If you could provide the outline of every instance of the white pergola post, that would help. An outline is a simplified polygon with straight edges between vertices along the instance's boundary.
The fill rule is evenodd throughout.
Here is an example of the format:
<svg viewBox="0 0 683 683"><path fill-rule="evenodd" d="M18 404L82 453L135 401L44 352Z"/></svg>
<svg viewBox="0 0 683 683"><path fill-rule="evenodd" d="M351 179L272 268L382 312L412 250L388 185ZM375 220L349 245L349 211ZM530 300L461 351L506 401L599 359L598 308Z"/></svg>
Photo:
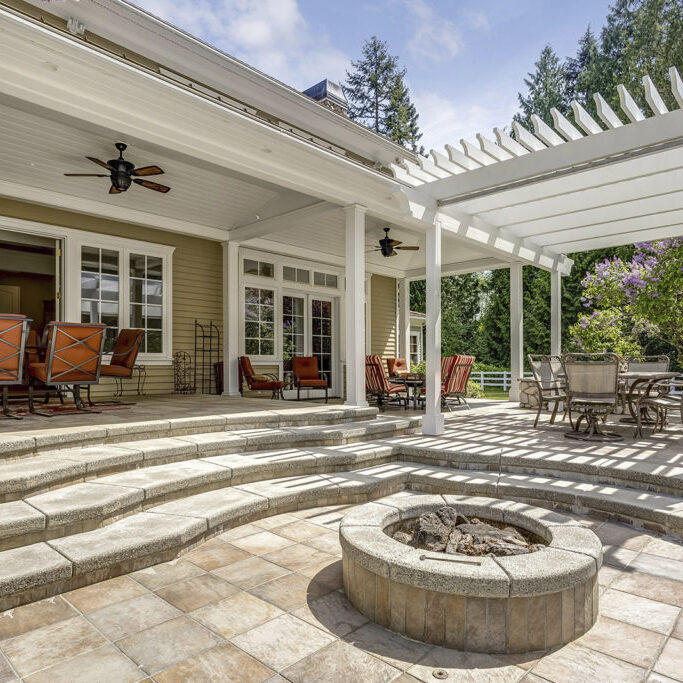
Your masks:
<svg viewBox="0 0 683 683"><path fill-rule="evenodd" d="M409 361L410 357L410 281L406 278L402 278L399 282L399 303L400 307L399 316L399 342L400 356Z"/></svg>
<svg viewBox="0 0 683 683"><path fill-rule="evenodd" d="M513 263L510 267L510 347L511 369L511 385L509 395L510 401L518 401L520 392L519 380L523 375L523 269L522 263Z"/></svg>
<svg viewBox="0 0 683 683"><path fill-rule="evenodd" d="M240 395L238 366L239 348L239 309L241 298L239 294L239 243L235 241L222 242L223 254L223 343L224 377L223 396L234 397Z"/></svg>
<svg viewBox="0 0 683 683"><path fill-rule="evenodd" d="M346 405L363 407L367 405L365 386L365 358L366 350L365 315L365 207L358 205L345 206L346 288L345 306L346 370Z"/></svg>
<svg viewBox="0 0 683 683"><path fill-rule="evenodd" d="M427 228L426 241L426 343L425 414L422 421L423 435L439 435L444 433L444 417L441 411L441 225L438 221Z"/></svg>
<svg viewBox="0 0 683 683"><path fill-rule="evenodd" d="M562 351L561 347L562 325L561 327L562 295L562 276L559 271L553 270L550 274L551 281L550 310L551 319L550 322L551 328L550 332L551 340L551 355L560 355Z"/></svg>

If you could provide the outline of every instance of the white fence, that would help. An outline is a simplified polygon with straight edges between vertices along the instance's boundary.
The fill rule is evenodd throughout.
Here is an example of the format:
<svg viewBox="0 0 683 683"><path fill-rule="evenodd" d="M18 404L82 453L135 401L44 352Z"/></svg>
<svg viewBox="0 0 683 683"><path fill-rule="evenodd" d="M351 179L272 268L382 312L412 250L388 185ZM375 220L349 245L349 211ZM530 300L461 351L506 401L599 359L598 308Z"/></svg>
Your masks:
<svg viewBox="0 0 683 683"><path fill-rule="evenodd" d="M491 371L475 371L473 370L470 375L470 379L478 384L483 388L489 387L496 388L500 388L506 391L511 388L512 375L510 371L499 371L495 372ZM532 376L531 372L525 372L523 376Z"/></svg>

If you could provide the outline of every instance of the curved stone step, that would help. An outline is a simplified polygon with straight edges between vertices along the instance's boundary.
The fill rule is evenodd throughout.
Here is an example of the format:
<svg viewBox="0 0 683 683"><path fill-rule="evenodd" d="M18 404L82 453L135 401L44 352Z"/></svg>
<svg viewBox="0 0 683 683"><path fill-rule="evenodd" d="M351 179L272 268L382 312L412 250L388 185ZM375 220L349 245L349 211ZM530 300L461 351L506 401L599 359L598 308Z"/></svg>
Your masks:
<svg viewBox="0 0 683 683"><path fill-rule="evenodd" d="M271 428L236 429L229 432L215 432L165 438L125 442L112 446L92 446L52 451L36 456L0 462L0 503L19 500L28 496L102 475L157 464L161 464L208 456L269 449L274 447L321 446L352 443L364 439L380 438L416 430L421 424L420 417L400 418L382 416L370 421L343 424Z"/></svg>
<svg viewBox="0 0 683 683"><path fill-rule="evenodd" d="M361 408L336 405L309 405L270 410L157 420L99 425L46 428L31 432L19 431L0 434L0 460L30 456L43 452L99 444L111 444L129 441L133 438L143 440L263 427L276 428L303 425L335 424L354 421L371 420L378 416L378 409L370 407Z"/></svg>
<svg viewBox="0 0 683 683"><path fill-rule="evenodd" d="M543 478L520 474L499 474L488 471L460 470L403 461L396 461L349 472L293 476L254 482L206 492L157 505L95 530L0 552L0 610L171 559L191 546L227 529L265 516L318 505L362 502L391 494L406 488L433 493L485 496L528 503L542 507L595 513L680 537L683 533L683 502L681 498L599 485L568 479Z"/></svg>

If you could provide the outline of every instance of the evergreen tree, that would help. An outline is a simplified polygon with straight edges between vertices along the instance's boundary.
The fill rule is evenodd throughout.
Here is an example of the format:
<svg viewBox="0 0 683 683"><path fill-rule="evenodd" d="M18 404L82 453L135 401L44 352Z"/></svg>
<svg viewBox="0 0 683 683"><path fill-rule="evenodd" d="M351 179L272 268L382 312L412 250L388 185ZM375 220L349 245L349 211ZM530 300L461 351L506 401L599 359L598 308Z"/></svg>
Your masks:
<svg viewBox="0 0 683 683"><path fill-rule="evenodd" d="M579 41L576 56L568 58L565 63L565 71L567 98L570 102L575 99L590 112L594 112L595 108L593 97L594 76L593 72L595 61L598 55L598 46L597 41L589 25Z"/></svg>
<svg viewBox="0 0 683 683"><path fill-rule="evenodd" d="M518 93L520 112L514 116L514 119L527 128L532 129L531 115L536 113L543 121L552 122L550 110L554 107L564 114L568 111L567 80L564 66L550 45L546 45L543 49L539 58L535 65L535 72L527 74L524 82L527 87L527 94Z"/></svg>
<svg viewBox="0 0 683 683"><path fill-rule="evenodd" d="M362 48L362 58L356 62L352 62L353 72L347 72L347 81L342 87L349 104L348 116L394 141L414 151L419 151L418 142L421 137L418 126L418 114L410 98L409 91L405 83L406 70L399 68L398 58L389 53L387 43L374 36L365 42Z"/></svg>
<svg viewBox="0 0 683 683"><path fill-rule="evenodd" d="M510 361L510 316L509 311L510 301L509 294L510 278L508 269L500 269L486 274L483 284L485 306L480 325L480 351L478 361L503 367L509 367Z"/></svg>

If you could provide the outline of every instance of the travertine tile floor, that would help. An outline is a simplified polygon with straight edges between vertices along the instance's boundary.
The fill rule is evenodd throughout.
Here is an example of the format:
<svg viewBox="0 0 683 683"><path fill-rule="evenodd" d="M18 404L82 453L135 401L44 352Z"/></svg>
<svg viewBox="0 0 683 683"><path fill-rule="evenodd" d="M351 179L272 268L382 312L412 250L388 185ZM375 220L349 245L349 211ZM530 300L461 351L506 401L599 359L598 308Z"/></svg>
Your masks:
<svg viewBox="0 0 683 683"><path fill-rule="evenodd" d="M280 515L235 528L176 560L0 614L0 683L18 678L33 682L158 681L323 681L327 682L434 681L434 669L444 669L451 681L550 681L579 683L683 680L683 544L611 522L578 517L597 532L605 546L605 565L601 572L601 616L596 626L580 640L553 652L519 656L493 656L462 653L405 639L369 622L349 605L342 591L337 526L347 507L333 506Z"/></svg>

